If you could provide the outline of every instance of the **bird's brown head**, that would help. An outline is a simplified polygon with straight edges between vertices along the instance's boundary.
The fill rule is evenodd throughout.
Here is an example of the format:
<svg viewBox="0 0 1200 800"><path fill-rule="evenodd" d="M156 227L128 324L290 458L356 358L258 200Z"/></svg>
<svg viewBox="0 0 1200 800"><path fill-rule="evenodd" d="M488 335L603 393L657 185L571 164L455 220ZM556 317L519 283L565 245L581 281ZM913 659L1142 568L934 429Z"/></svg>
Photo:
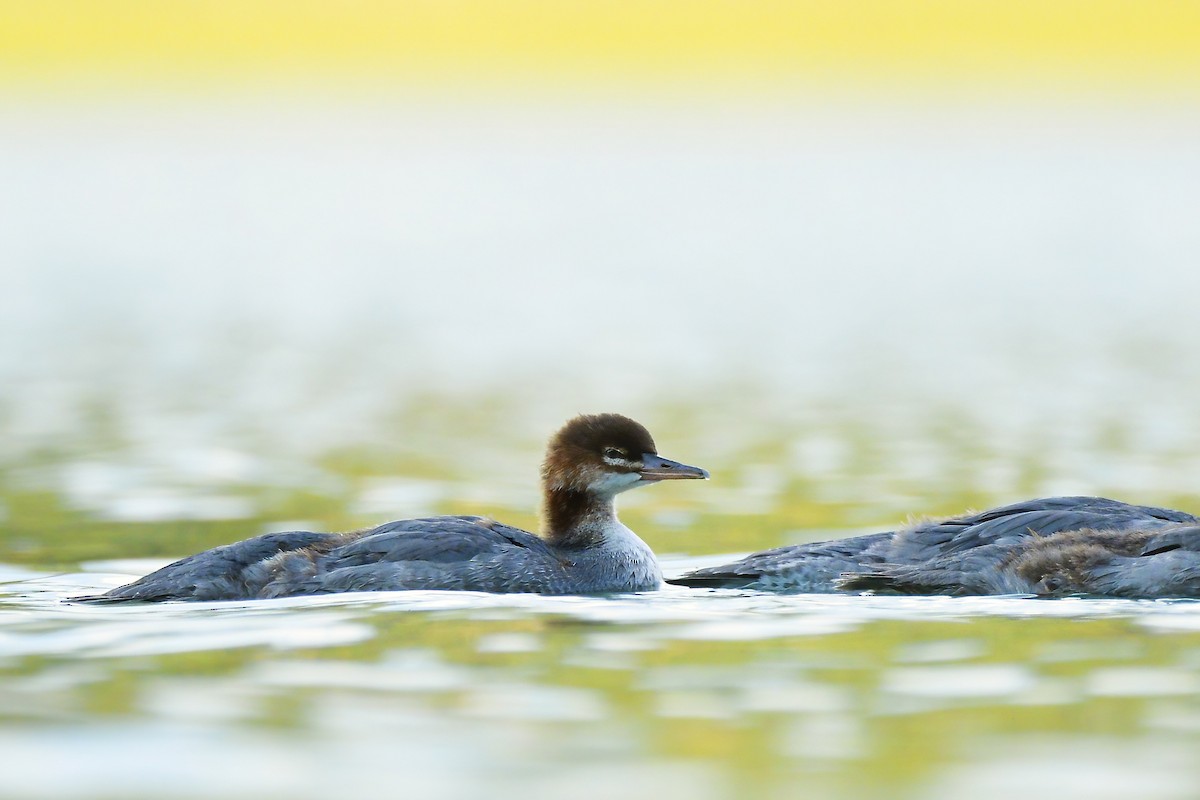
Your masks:
<svg viewBox="0 0 1200 800"><path fill-rule="evenodd" d="M543 482L547 491L570 491L610 497L635 486L664 480L681 479L704 479L709 476L705 470L659 457L653 439L644 426L625 416L608 413L577 416L563 426L550 441L542 471Z"/></svg>

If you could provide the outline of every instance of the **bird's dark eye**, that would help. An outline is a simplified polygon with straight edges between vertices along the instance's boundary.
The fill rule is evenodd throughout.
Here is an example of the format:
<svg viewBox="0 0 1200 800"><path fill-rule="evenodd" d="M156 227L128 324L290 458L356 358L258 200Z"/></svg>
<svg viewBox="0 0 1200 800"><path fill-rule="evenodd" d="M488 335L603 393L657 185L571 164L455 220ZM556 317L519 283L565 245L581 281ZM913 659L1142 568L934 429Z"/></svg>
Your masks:
<svg viewBox="0 0 1200 800"><path fill-rule="evenodd" d="M626 458L625 452L616 448L609 447L604 450L603 454L606 459L621 460Z"/></svg>

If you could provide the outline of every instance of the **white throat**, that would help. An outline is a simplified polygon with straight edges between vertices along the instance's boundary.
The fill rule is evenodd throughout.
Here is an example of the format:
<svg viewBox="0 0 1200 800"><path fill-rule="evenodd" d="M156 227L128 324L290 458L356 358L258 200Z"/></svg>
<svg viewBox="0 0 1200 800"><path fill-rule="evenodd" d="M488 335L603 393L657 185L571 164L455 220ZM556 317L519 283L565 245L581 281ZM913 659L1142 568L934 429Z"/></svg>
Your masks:
<svg viewBox="0 0 1200 800"><path fill-rule="evenodd" d="M641 476L635 472L621 472L617 473L608 473L598 480L591 483L589 488L597 497L611 498L620 493L635 487L641 483Z"/></svg>

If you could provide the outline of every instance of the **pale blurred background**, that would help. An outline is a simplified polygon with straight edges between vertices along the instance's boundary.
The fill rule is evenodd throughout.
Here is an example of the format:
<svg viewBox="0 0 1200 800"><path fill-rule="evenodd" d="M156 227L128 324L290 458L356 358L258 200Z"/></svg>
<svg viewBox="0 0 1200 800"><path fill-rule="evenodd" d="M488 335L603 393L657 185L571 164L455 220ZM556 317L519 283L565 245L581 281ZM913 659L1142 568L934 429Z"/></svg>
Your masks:
<svg viewBox="0 0 1200 800"><path fill-rule="evenodd" d="M714 467L714 486L684 495L700 512L785 514L762 538L791 526L882 524L907 514L1051 493L1108 492L1152 502L1188 501L1200 486L1200 327L1194 313L1200 269L1200 2L455 2L130 2L3 2L0 29L0 414L9 491L51 489L71 507L120 521L268 517L286 513L246 499L263 482L313 490L311 466L349 448L342 471L418 479L438 460L462 482L439 494L393 495L370 513L400 515L478 498L532 514L534 469L544 436L577 411L624 410L657 430L664 451ZM688 550L729 550L758 536L670 541ZM317 518L358 503L366 489L352 481Z"/></svg>

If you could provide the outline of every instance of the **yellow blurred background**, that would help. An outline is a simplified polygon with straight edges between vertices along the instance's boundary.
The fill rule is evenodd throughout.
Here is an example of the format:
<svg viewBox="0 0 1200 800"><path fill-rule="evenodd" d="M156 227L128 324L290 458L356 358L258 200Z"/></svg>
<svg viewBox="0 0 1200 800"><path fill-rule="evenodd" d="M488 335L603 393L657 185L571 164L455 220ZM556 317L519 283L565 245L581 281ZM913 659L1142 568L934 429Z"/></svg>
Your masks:
<svg viewBox="0 0 1200 800"><path fill-rule="evenodd" d="M1174 0L911 0L699 2L508 1L344 2L253 0L46 0L42 2L0 1L0 85L7 87L82 87L288 80L361 86L416 87L462 83L524 87L696 87L708 91L761 91L794 85L837 88L860 85L978 88L979 81L1011 88L1161 92L1193 91L1200 85L1200 3Z"/></svg>

